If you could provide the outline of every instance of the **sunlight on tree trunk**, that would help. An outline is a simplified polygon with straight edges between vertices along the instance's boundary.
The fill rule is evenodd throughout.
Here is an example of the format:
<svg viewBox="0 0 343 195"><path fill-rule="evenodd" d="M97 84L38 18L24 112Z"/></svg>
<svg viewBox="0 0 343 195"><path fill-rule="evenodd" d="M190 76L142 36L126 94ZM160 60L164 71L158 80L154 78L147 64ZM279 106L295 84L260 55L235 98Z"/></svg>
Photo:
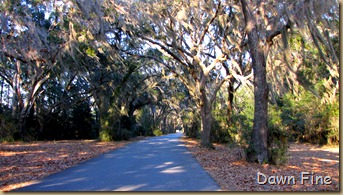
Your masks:
<svg viewBox="0 0 343 195"><path fill-rule="evenodd" d="M204 147L212 148L213 147L211 142L210 137L212 122L212 107L211 102L208 102L206 95L203 91L204 90L200 90L202 91L200 98L201 98L200 108L201 114L201 145Z"/></svg>
<svg viewBox="0 0 343 195"><path fill-rule="evenodd" d="M254 97L255 101L254 120L251 138L247 155L249 161L255 162L256 161L261 164L267 162L268 162L268 144L267 146L268 132L267 126L268 118L268 87L266 77L266 65L265 52L261 44L262 41L259 34L259 30L257 26L256 20L253 14L245 1L246 0L241 0L242 8L244 15L248 37L248 41L249 49L252 60L252 65L254 72Z"/></svg>

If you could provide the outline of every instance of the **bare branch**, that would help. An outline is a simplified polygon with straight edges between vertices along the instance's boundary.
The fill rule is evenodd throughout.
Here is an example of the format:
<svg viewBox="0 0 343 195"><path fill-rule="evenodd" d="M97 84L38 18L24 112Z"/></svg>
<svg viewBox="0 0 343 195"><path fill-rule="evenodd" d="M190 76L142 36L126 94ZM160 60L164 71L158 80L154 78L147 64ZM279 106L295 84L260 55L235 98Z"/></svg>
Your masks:
<svg viewBox="0 0 343 195"><path fill-rule="evenodd" d="M210 26L217 17L221 6L221 2L219 1L218 5L214 14L210 21L207 23L203 31L201 36L200 37L198 44L199 45L201 45L203 43L205 35L206 35L208 31Z"/></svg>
<svg viewBox="0 0 343 195"><path fill-rule="evenodd" d="M159 42L143 36L138 36L141 38L144 40L145 40L151 43L151 44L159 46L163 52L166 52L172 57L180 63L185 66L187 66L187 64L173 52L164 45L163 44Z"/></svg>
<svg viewBox="0 0 343 195"><path fill-rule="evenodd" d="M216 95L219 90L223 84L231 78L232 78L232 75L229 75L227 76L218 83L217 84L215 87L214 92L213 90L212 97L210 99L210 104L212 104L216 98Z"/></svg>

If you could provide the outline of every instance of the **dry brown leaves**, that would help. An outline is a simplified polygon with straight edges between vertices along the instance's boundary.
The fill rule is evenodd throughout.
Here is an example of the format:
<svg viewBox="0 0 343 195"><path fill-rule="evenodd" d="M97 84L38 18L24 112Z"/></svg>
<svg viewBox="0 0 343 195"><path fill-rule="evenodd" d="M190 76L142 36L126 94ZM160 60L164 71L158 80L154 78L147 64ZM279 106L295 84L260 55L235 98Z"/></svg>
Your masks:
<svg viewBox="0 0 343 195"><path fill-rule="evenodd" d="M241 159L237 148L229 148L224 145L215 144L215 150L209 150L205 148L199 147L199 143L195 140L184 138L185 144L199 162L217 182L224 191L339 191L339 152L338 148L324 148L307 144L292 144L289 150L290 157L288 162L285 166L264 165L260 165L252 163L248 163ZM8 191L31 184L35 180L49 175L75 165L88 159L93 158L108 151L116 149L129 143L132 141L122 142L97 142L93 140L84 140L82 141L56 141L24 143L0 144L0 191ZM295 176L296 181L296 185L263 185L257 184L257 171L269 176ZM313 172L317 175L328 176L332 177L332 185L312 185L307 182L305 185L301 185L299 179L300 173L306 171ZM137 141L143 138L136 138Z"/></svg>
<svg viewBox="0 0 343 195"><path fill-rule="evenodd" d="M260 165L256 163L248 163L241 158L237 148L230 148L224 145L215 144L215 150L212 150L200 147L198 141L187 138L182 139L193 155L205 169L216 181L224 191L339 191L339 148L321 147L308 144L291 144L289 150L289 159L286 165L281 166L269 165ZM257 182L257 173L259 172L264 174L268 177L274 178L284 176L294 176L295 180L295 184L293 185L292 181L283 185L272 185L268 184L268 179L265 185L259 184ZM316 185L316 180L311 184L312 179L310 176L308 180L304 180L304 184L301 184L301 180L300 176L301 172L309 172L309 176L313 175L314 180L318 176L331 176L332 180L332 185ZM264 182L264 177L260 176L260 182ZM272 178L270 182L274 182Z"/></svg>
<svg viewBox="0 0 343 195"><path fill-rule="evenodd" d="M0 144L0 191L8 191L31 184L33 181L65 169L109 151L121 147L133 141L109 142L99 142L92 140L70 140L66 141L43 141L27 143L20 143Z"/></svg>

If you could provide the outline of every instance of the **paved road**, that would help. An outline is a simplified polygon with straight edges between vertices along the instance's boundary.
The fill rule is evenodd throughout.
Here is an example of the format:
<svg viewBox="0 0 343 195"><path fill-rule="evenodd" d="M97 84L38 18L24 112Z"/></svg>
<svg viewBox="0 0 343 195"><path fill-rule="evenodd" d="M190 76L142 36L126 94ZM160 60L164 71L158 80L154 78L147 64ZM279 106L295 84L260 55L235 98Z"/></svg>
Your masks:
<svg viewBox="0 0 343 195"><path fill-rule="evenodd" d="M124 147L105 154L60 172L47 177L30 186L19 189L16 191L220 191L219 187L209 175L192 156L188 150L180 140L182 133L176 133L157 137L155 137L135 142Z"/></svg>

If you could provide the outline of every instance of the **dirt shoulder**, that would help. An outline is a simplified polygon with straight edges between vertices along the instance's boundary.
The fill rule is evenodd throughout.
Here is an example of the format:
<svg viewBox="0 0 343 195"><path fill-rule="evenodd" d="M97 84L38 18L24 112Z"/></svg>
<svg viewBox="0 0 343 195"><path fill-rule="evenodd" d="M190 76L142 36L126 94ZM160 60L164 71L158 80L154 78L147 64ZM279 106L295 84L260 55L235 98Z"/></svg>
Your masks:
<svg viewBox="0 0 343 195"><path fill-rule="evenodd" d="M289 153L289 159L286 165L282 166L266 165L261 165L252 163L248 163L241 158L240 150L236 148L230 148L225 145L215 144L215 150L211 150L200 147L197 140L186 138L182 138L188 148L194 156L205 169L217 182L224 191L339 191L339 147L322 147L309 144L295 143L290 144ZM331 184L326 184L322 179L328 175L331 179ZM280 182L281 177L285 179L285 184L272 184ZM330 183L327 177L327 183ZM303 178L300 177L303 173ZM258 172L260 173L258 177Z"/></svg>
<svg viewBox="0 0 343 195"><path fill-rule="evenodd" d="M29 185L35 180L42 178L49 175L63 170L67 168L115 149L125 146L125 145L137 140L144 139L142 136L130 141L108 142L98 142L94 140L76 140L54 141L41 141L26 143L16 142L18 143L0 144L0 191L10 191L14 189Z"/></svg>

